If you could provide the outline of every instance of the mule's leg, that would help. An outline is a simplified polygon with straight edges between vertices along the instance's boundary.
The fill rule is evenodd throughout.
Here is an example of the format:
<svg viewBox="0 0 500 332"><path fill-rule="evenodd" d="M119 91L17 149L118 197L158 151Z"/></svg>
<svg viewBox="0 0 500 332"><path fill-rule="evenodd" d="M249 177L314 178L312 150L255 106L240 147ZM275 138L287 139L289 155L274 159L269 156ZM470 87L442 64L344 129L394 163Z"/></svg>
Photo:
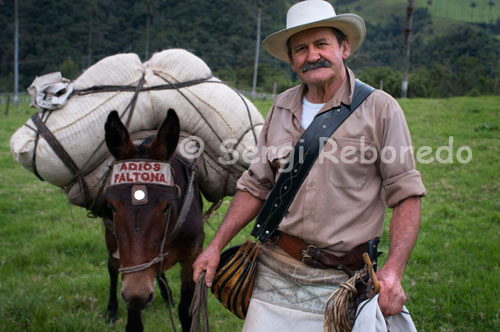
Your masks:
<svg viewBox="0 0 500 332"><path fill-rule="evenodd" d="M165 274L166 273L162 273L158 280L157 280L159 285L161 294L164 300L168 303L170 297L171 303L171 304L174 308L175 304L175 303L173 299L172 292L167 282L167 280Z"/></svg>
<svg viewBox="0 0 500 332"><path fill-rule="evenodd" d="M117 317L118 304L117 297L117 293L119 269L120 261L112 257L113 253L116 251L117 247L116 241L112 233L106 227L106 245L109 253L108 260L108 271L110 278L109 298L108 303L108 314L109 324L113 324Z"/></svg>
<svg viewBox="0 0 500 332"><path fill-rule="evenodd" d="M195 260L187 260L181 262L181 297L178 309L179 318L184 332L188 332L190 330L192 318L189 314L189 309L193 296L195 288L195 284L192 279L193 273L193 269L192 265Z"/></svg>
<svg viewBox="0 0 500 332"><path fill-rule="evenodd" d="M114 323L117 317L118 305L117 297L118 277L118 271L119 261L110 256L109 255L108 262L108 270L110 278L109 299L108 303L108 307L109 323L112 324Z"/></svg>
<svg viewBox="0 0 500 332"><path fill-rule="evenodd" d="M142 318L142 314L141 310L128 309L128 315L126 328L126 332L143 332L144 328L143 329Z"/></svg>

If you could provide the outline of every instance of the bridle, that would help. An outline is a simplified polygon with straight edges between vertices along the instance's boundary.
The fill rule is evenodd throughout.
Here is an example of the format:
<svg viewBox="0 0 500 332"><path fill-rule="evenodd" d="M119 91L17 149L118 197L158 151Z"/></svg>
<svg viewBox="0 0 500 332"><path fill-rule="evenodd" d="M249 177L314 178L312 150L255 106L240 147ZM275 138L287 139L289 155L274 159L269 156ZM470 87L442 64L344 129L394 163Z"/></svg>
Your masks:
<svg viewBox="0 0 500 332"><path fill-rule="evenodd" d="M177 222L172 232L168 233L172 215L170 204L167 208L166 224L161 243L157 256L148 262L137 265L125 267L121 266L118 271L124 274L128 274L143 271L157 264L158 265L157 274L157 279L161 280L160 276L163 271L163 260L168 256L168 252L164 252L165 247L169 239L174 238L180 230L187 218L187 213L191 206L194 196L195 166L183 164L187 171L187 188L183 194L179 185L173 183L173 175L170 167L170 163L164 162L162 164L168 165L168 170L171 174L171 179L166 187L174 189L177 191L177 197L182 197L182 200L177 218ZM112 184L113 186L113 176L115 173L116 165L126 162L149 162L146 160L128 160L115 162L111 167L113 168L113 173L111 177ZM119 241L114 229L112 230L119 247ZM145 186L155 186L160 184L148 184ZM113 229L114 227L114 220L113 222Z"/></svg>
<svg viewBox="0 0 500 332"><path fill-rule="evenodd" d="M168 251L164 253L164 249L167 238L169 225L170 225L171 215L171 208L169 205L167 212L167 219L165 228L158 254L158 255L149 262L133 266L127 267L120 267L119 270L122 274L126 274L138 272L145 270L156 264L160 264L158 266L157 277L161 277L160 276L162 272L163 262L164 258L168 255ZM116 239L118 243L118 238L116 238Z"/></svg>
<svg viewBox="0 0 500 332"><path fill-rule="evenodd" d="M172 232L168 232L172 217L171 205L167 205L166 218L166 224L157 256L148 262L137 265L125 267L121 266L118 271L124 274L129 274L143 271L157 264L156 278L162 285L165 290L169 289L166 279L162 278L163 267L163 263L169 252L164 252L166 246L170 239L174 238L180 230L187 218L188 213L193 201L195 190L194 186L196 170L194 164L192 166L185 163L180 159L176 159L182 162L187 173L187 188L183 194L181 189L173 180L174 176L169 163L163 161L162 164L168 165L168 174L165 173L166 183L162 183L161 185L166 187L177 191L176 197L182 198L176 224ZM120 161L115 163L111 166L113 170L111 176L111 186L116 185L115 180L121 178L119 172L116 178L120 163L125 163L128 161ZM169 290L166 293L170 318L173 330L176 331L172 312L173 302ZM114 219L112 231L119 248L119 240L116 235ZM147 191L147 187L160 185L160 184L141 184ZM130 161L127 162L134 162L138 163L147 161L140 160Z"/></svg>

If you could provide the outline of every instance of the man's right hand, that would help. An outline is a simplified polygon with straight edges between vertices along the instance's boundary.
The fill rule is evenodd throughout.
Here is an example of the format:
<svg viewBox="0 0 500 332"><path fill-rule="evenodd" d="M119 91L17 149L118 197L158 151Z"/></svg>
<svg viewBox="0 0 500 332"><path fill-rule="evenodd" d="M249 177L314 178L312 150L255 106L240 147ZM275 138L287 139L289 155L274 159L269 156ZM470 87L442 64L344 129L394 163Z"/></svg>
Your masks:
<svg viewBox="0 0 500 332"><path fill-rule="evenodd" d="M224 219L208 247L201 253L193 264L194 273L192 278L196 284L202 272L206 270L205 280L208 287L212 286L213 279L220 260L220 255L222 250L240 230L248 224L258 213L263 202L246 191L237 191L229 207Z"/></svg>
<svg viewBox="0 0 500 332"><path fill-rule="evenodd" d="M217 268L220 260L220 251L210 244L197 258L193 265L194 272L193 277L194 282L197 283L200 275L203 271L206 271L205 280L206 285L210 288L212 284L215 274Z"/></svg>

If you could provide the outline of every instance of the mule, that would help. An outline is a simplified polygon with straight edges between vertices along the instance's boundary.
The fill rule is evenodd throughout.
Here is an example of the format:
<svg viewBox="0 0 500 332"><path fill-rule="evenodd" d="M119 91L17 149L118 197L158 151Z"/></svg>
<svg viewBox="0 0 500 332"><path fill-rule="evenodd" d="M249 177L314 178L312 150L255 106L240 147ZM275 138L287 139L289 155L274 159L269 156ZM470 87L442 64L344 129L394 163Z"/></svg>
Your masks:
<svg viewBox="0 0 500 332"><path fill-rule="evenodd" d="M168 300L171 298L171 292L166 283L164 272L177 263L181 264L181 296L178 308L178 315L184 332L189 331L191 323L189 308L194 293L195 285L192 279L193 271L192 264L202 249L204 237L202 214L202 202L196 182L190 178L190 170L175 154L180 129L179 120L174 110L169 110L165 119L155 136L147 139L141 144L136 146L132 141L129 133L116 111L110 113L105 124L105 140L110 153L116 158L111 179L111 185L106 189L107 213L105 217L106 231L106 243L109 254L108 267L110 278L110 290L108 306L109 319L113 322L116 318L118 305L117 294L118 274L122 272L122 283L120 294L128 309L126 332L143 331L142 310L153 301L155 292L155 278L159 283L162 296Z"/></svg>

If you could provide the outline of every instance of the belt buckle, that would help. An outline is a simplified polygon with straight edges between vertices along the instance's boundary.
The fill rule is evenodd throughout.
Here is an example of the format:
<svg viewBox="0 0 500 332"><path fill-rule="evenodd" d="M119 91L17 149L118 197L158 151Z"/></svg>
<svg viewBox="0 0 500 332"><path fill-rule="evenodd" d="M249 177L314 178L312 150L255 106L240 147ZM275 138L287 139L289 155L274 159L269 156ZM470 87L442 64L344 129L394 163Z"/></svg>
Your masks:
<svg viewBox="0 0 500 332"><path fill-rule="evenodd" d="M304 259L312 259L313 257L309 254L309 250L311 249L315 249L318 250L318 248L316 246L309 244L306 248L301 250L301 261L305 262L304 261Z"/></svg>

